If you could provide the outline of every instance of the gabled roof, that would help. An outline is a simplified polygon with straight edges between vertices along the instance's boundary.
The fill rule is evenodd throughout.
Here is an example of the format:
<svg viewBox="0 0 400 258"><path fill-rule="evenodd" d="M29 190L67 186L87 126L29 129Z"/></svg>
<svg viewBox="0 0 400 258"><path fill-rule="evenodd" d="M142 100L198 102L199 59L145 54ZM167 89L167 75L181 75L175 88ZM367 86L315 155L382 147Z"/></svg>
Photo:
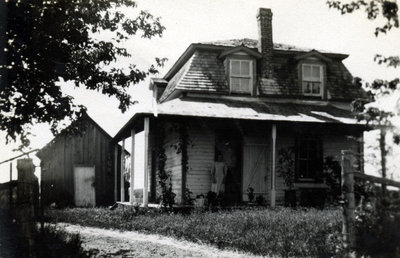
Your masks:
<svg viewBox="0 0 400 258"><path fill-rule="evenodd" d="M82 123L83 122L87 122L90 124L91 124L97 128L104 136L105 137L111 141L112 140L112 136L108 133L94 120L86 113L76 122ZM54 144L59 138L64 136L67 135L68 131L68 127L69 128L74 125L71 124L71 125L66 128L63 130L57 135L48 143L37 152L36 155L37 157L41 158L42 154ZM128 152L125 150L128 155L130 155L129 152Z"/></svg>

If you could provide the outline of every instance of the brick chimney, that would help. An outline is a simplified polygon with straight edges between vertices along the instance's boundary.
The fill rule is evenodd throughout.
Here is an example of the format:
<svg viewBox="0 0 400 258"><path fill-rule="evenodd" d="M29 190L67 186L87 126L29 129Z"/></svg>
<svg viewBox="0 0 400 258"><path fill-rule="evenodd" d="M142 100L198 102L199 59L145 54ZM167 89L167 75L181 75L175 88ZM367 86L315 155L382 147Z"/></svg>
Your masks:
<svg viewBox="0 0 400 258"><path fill-rule="evenodd" d="M261 78L272 78L272 62L273 48L272 25L272 13L271 9L265 8L260 8L257 15L258 27L259 31L258 48L262 55L261 66Z"/></svg>

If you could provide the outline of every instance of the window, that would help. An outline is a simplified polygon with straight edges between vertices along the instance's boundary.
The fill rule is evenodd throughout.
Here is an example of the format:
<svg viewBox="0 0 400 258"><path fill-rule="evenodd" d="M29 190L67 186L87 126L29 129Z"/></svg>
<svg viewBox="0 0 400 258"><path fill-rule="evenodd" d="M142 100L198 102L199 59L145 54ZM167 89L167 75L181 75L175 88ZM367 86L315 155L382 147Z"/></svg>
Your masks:
<svg viewBox="0 0 400 258"><path fill-rule="evenodd" d="M322 144L321 140L315 137L310 138L302 137L297 138L296 157L296 179L299 181L313 181L319 179L322 174Z"/></svg>
<svg viewBox="0 0 400 258"><path fill-rule="evenodd" d="M310 64L303 64L302 67L302 86L303 92L305 95L316 96L320 96L322 95L323 85L323 72L322 65Z"/></svg>
<svg viewBox="0 0 400 258"><path fill-rule="evenodd" d="M252 89L252 62L248 60L231 60L230 63L230 88L231 92L240 93L251 93Z"/></svg>

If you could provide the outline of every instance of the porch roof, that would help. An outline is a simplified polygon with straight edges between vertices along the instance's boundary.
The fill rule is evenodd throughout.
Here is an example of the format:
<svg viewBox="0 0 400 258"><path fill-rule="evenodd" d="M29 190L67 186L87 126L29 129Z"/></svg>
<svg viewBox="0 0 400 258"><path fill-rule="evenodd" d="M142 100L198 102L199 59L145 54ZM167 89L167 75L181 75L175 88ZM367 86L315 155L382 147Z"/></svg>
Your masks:
<svg viewBox="0 0 400 258"><path fill-rule="evenodd" d="M278 101L271 99L245 98L227 98L222 96L216 97L192 97L188 96L175 99L159 104L151 110L144 110L136 113L121 129L114 138L114 140L120 140L124 136L129 135L129 131L133 124L141 131L143 127L139 121L145 116L184 116L193 117L216 118L254 120L292 122L321 123L356 125L366 125L363 123L359 122L354 118L354 114L349 110L344 109L333 103L318 101L294 101L296 100Z"/></svg>

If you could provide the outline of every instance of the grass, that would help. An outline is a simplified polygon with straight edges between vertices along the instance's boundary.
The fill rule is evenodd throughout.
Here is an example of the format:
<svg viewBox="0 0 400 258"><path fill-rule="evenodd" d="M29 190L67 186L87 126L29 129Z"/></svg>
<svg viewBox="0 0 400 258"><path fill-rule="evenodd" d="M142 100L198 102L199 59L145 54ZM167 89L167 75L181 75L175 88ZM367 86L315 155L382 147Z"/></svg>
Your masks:
<svg viewBox="0 0 400 258"><path fill-rule="evenodd" d="M319 210L312 209L306 210L295 210L282 208L278 209L260 209L194 213L188 215L178 214L161 214L152 210L139 210L131 208L118 209L113 211L103 208L93 208L89 209L76 208L60 210L49 210L47 214L53 222L64 222L88 226L126 230L134 230L147 233L154 233L191 241L211 244L223 248L231 248L261 255L272 256L332 257L342 255L342 243L340 239L341 221L341 213L339 209Z"/></svg>
<svg viewBox="0 0 400 258"><path fill-rule="evenodd" d="M53 226L45 226L42 231L38 229L33 232L32 236L33 244L30 251L27 245L27 239L20 236L20 225L15 220L12 214L10 214L9 210L0 209L0 257L78 257L91 257L89 252L84 251L81 246L81 240L79 234L70 234L62 231Z"/></svg>

